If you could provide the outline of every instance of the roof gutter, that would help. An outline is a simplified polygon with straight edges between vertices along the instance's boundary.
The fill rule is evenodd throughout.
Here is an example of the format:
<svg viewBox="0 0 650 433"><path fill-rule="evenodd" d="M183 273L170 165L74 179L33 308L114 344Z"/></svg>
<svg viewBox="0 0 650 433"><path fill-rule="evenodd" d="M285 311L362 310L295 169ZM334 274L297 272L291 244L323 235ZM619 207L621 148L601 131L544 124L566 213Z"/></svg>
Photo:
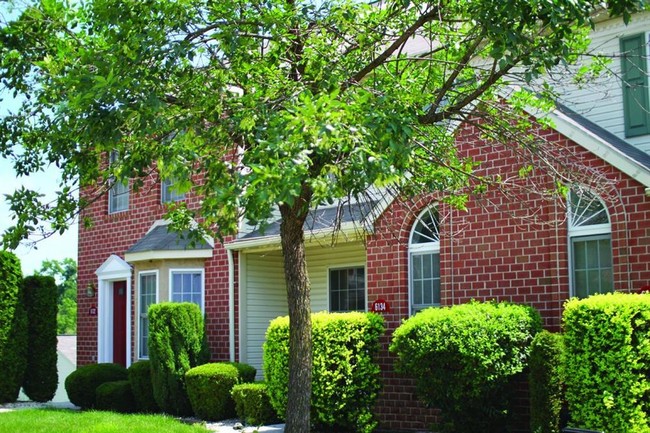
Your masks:
<svg viewBox="0 0 650 433"><path fill-rule="evenodd" d="M336 243L363 240L370 230L362 224L351 222L342 223L340 228L335 230L331 228L323 229L311 232L305 232L305 245L320 244L327 242ZM226 250L231 251L258 250L277 250L281 249L281 240L280 235L273 235L248 239L241 239L225 244Z"/></svg>

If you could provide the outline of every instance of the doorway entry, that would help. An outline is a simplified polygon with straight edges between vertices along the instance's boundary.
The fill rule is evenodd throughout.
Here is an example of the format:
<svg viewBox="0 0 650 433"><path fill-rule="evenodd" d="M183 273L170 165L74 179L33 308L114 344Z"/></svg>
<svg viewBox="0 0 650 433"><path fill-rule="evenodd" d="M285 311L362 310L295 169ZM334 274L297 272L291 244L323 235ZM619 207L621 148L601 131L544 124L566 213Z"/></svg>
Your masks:
<svg viewBox="0 0 650 433"><path fill-rule="evenodd" d="M127 308L126 295L126 281L114 281L113 286L113 362L126 367L126 334L126 312Z"/></svg>

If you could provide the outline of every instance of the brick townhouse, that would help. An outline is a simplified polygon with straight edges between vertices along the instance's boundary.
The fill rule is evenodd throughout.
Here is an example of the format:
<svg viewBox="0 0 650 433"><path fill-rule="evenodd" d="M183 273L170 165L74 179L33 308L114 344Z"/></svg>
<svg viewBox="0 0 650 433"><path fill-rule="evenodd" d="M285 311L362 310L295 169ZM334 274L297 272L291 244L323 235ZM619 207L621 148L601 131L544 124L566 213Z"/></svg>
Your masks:
<svg viewBox="0 0 650 433"><path fill-rule="evenodd" d="M391 333L402 321L422 308L462 303L472 298L506 300L533 305L541 312L546 328L559 330L564 302L570 297L615 290L636 291L650 284L650 113L647 77L633 76L636 70L646 71L650 14L641 14L626 27L617 19L599 21L593 32L591 45L606 52L627 54L611 63L618 75L605 77L588 89L566 84L563 101L552 113L542 113L553 121L553 127L533 129L605 181L600 188L575 187L565 199L543 197L524 188L505 194L490 190L471 199L465 211L451 208L434 197L385 198L315 210L306 223L307 261L312 287L313 311L380 310L388 329L380 356L383 372L383 389L377 409L382 429L426 429L435 419L435 412L417 402L411 381L392 372L393 359L387 351ZM104 200L94 201L82 214L94 220L91 228L79 228L78 365L96 362L118 362L126 365L147 357L147 306L164 300L198 302L205 314L213 360L240 360L261 369L262 345L269 319L288 313L277 224L271 224L263 234L245 226L237 237L191 245L169 232L163 220L166 202L182 200L195 209L201 197L175 194L170 184L152 175L136 193L126 185L115 185ZM514 149L482 142L473 126L461 125L455 133L459 152L482 162L476 174L517 179L519 165ZM333 240L331 228L336 217L340 217L340 229ZM625 86L619 77L628 83L638 79L642 86ZM539 182L536 174L523 182Z"/></svg>

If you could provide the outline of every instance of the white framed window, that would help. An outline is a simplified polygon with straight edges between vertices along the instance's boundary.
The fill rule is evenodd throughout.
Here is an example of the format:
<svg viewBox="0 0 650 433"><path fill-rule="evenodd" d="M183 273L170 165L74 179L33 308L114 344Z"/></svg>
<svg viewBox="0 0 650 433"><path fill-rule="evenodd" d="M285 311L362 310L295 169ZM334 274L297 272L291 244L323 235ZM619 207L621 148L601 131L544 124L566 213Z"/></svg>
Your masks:
<svg viewBox="0 0 650 433"><path fill-rule="evenodd" d="M149 355L148 347L149 331L148 310L150 306L158 302L158 270L152 271L144 271L139 273L138 282L138 340L138 359L148 359Z"/></svg>
<svg viewBox="0 0 650 433"><path fill-rule="evenodd" d="M334 312L366 311L366 282L365 267L361 266L344 268L334 268L329 270L329 311Z"/></svg>
<svg viewBox="0 0 650 433"><path fill-rule="evenodd" d="M178 201L185 199L185 194L177 192L174 186L176 182L174 179L163 179L161 182L161 202L166 203Z"/></svg>
<svg viewBox="0 0 650 433"><path fill-rule="evenodd" d="M611 231L611 224L607 210L603 202L595 195L589 191L579 188L574 188L569 192L568 201L568 224L571 296L584 298L597 293L605 293L613 291L613 277Z"/></svg>
<svg viewBox="0 0 650 433"><path fill-rule="evenodd" d="M195 303L204 311L204 269L170 269L170 301L175 302L191 302Z"/></svg>
<svg viewBox="0 0 650 433"><path fill-rule="evenodd" d="M117 182L115 179L111 179L111 186L109 190L109 200L108 213L111 214L128 210L129 204L129 185L128 180L124 182ZM109 157L109 162L111 165L118 161L119 155L117 151L111 151Z"/></svg>
<svg viewBox="0 0 650 433"><path fill-rule="evenodd" d="M409 238L409 293L411 314L415 314L422 309L440 305L441 292L440 275L440 253L439 220L437 208L432 206L425 209L416 219Z"/></svg>

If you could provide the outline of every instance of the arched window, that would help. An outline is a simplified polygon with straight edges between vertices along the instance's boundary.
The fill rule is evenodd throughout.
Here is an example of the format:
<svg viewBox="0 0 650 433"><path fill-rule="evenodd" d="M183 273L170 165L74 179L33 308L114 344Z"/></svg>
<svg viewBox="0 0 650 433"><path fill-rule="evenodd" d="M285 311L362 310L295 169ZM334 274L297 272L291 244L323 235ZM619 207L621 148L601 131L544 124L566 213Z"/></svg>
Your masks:
<svg viewBox="0 0 650 433"><path fill-rule="evenodd" d="M417 218L412 229L409 241L409 283L411 310L411 314L428 307L440 305L440 263L439 220L437 209L433 207L428 207Z"/></svg>
<svg viewBox="0 0 650 433"><path fill-rule="evenodd" d="M570 255L571 295L582 298L598 293L604 293L613 291L611 228L608 212L603 202L591 192L579 188L575 188L570 191L568 199L568 228Z"/></svg>

